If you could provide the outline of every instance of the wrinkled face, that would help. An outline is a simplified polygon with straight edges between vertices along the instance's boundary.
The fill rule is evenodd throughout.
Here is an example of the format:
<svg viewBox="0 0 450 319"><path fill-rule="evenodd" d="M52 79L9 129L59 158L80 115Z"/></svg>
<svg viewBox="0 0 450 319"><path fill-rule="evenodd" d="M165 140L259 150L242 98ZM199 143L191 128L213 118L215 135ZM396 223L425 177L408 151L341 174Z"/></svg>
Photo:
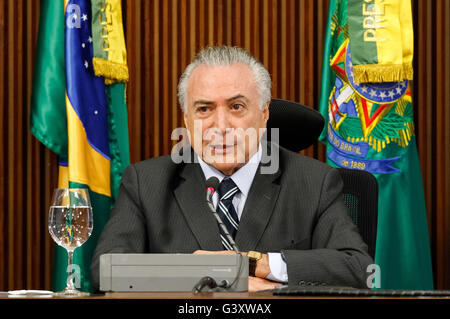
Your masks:
<svg viewBox="0 0 450 319"><path fill-rule="evenodd" d="M238 63L230 66L213 66L201 65L194 69L189 79L187 89L187 108L184 118L185 124L190 134L190 141L195 151L204 161L229 176L244 165L257 152L260 138L265 129L269 114L268 108L269 102L261 109L259 93L253 74L249 67L243 64Z"/></svg>

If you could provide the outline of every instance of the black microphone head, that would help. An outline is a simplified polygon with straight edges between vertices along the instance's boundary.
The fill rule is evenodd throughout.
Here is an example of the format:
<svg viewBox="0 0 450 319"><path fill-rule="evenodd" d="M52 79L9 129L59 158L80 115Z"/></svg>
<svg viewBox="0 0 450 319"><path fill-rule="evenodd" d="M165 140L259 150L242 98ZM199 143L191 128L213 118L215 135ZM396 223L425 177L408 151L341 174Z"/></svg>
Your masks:
<svg viewBox="0 0 450 319"><path fill-rule="evenodd" d="M213 177L209 178L206 182L206 187L209 188L211 187L212 188L215 190L217 190L219 186L220 183L218 178L216 177Z"/></svg>

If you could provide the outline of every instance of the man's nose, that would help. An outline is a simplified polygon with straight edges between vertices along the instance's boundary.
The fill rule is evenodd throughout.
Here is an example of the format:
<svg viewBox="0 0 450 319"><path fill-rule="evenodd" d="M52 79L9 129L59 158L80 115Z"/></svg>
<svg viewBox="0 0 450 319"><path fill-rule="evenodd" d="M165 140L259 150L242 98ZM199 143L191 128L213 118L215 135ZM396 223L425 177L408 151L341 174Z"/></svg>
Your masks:
<svg viewBox="0 0 450 319"><path fill-rule="evenodd" d="M226 107L217 107L216 109L214 121L214 126L221 134L225 134L231 127L230 118L229 119L230 116Z"/></svg>

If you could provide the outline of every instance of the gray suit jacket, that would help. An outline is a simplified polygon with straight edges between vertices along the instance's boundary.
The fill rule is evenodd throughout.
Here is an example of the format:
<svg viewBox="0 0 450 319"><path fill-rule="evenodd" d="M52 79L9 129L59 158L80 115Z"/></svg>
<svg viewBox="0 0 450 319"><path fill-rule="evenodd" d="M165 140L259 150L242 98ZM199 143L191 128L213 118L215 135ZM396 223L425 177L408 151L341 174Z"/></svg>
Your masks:
<svg viewBox="0 0 450 319"><path fill-rule="evenodd" d="M261 174L261 166L257 171L244 207L235 241L241 251L281 252L287 266L289 285L320 284L366 287L366 267L373 262L367 251L367 247L350 217L341 195L343 183L337 170L319 161L279 148L279 169L273 174ZM130 165L123 173L120 191L110 218L101 235L93 257L91 269L93 289L99 289L99 257L105 253L191 253L197 250L223 250L219 236L218 224L205 203L205 178L199 164L175 164L168 155Z"/></svg>

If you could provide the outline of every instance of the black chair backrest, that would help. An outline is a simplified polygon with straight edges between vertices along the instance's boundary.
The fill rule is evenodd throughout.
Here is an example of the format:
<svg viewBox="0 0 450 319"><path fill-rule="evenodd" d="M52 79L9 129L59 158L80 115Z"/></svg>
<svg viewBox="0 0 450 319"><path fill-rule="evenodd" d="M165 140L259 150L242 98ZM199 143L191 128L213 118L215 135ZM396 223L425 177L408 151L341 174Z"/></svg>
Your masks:
<svg viewBox="0 0 450 319"><path fill-rule="evenodd" d="M272 99L269 108L269 119L267 125L267 139L272 141L271 128L279 128L279 141L273 141L285 148L295 152L298 152L308 147L316 142L321 133L324 126L324 120L321 114L317 111L301 104L285 100L277 99Z"/></svg>
<svg viewBox="0 0 450 319"><path fill-rule="evenodd" d="M308 107L295 102L278 99L272 99L269 108L269 119L267 125L267 139L272 140L270 128L279 128L279 139L278 144L294 152L298 152L310 146L316 142L322 131L325 123L324 119L320 113ZM364 171L339 168L344 184L343 197L353 220L358 227L362 237L368 246L370 255L374 258L376 241L378 210L378 184L376 178L371 174Z"/></svg>
<svg viewBox="0 0 450 319"><path fill-rule="evenodd" d="M378 212L378 184L376 178L370 173L365 171L342 168L338 168L344 184L343 193L344 200L354 222L357 226L364 241L368 246L369 254L375 259L375 255L377 230Z"/></svg>

